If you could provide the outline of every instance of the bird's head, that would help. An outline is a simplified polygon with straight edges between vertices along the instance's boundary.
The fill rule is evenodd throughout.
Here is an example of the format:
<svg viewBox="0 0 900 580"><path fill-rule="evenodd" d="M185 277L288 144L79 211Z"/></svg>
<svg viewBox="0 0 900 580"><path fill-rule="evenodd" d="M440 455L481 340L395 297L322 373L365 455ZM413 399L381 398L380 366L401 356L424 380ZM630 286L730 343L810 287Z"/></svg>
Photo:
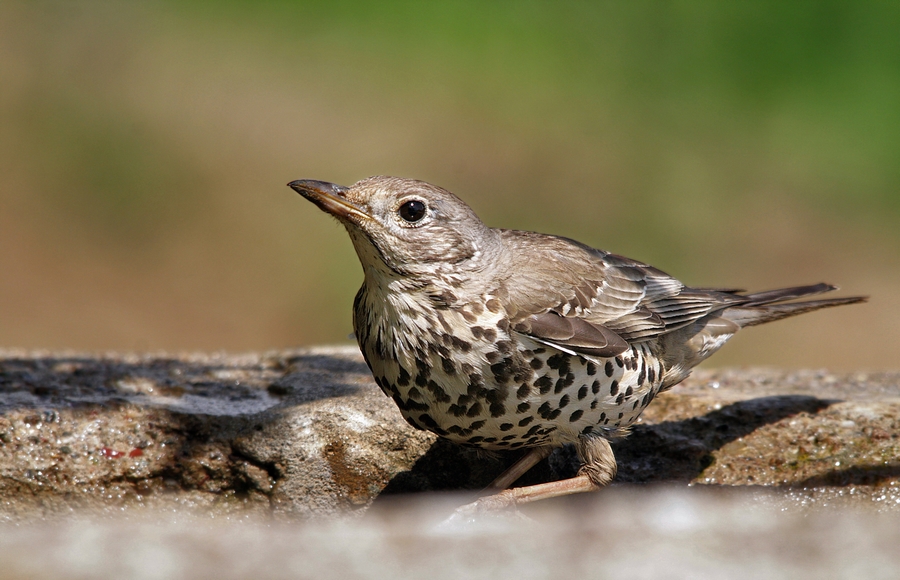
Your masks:
<svg viewBox="0 0 900 580"><path fill-rule="evenodd" d="M496 233L485 225L465 203L447 190L421 181L393 177L375 176L360 181L349 187L313 180L296 180L288 185L323 210L338 219L348 230L364 269L385 267L398 275L407 277L426 276L450 267L459 274L469 270L482 270L487 261L485 254L493 251L498 243Z"/></svg>

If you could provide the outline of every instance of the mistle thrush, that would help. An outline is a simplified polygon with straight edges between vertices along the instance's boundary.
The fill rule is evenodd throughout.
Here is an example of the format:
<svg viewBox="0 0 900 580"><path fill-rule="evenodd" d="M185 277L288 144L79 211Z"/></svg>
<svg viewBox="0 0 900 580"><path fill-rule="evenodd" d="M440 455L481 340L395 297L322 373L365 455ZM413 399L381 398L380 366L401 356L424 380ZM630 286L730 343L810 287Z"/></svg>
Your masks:
<svg viewBox="0 0 900 580"><path fill-rule="evenodd" d="M506 491L482 500L479 508L596 489L612 480L617 468L607 439L624 434L654 397L688 377L692 368L715 352L740 329L821 308L865 301L863 297L784 302L836 289L827 283L748 294L738 290L689 287L654 267L561 237L488 227L455 194L421 181L382 176L363 179L349 188L315 180L295 180L288 185L341 222L347 230L364 269L364 281L354 301L354 329L361 351L380 389L394 401L409 424L463 445L492 450L528 449L532 450L493 483L494 488L505 489L553 448L573 442L584 465L576 478Z"/></svg>

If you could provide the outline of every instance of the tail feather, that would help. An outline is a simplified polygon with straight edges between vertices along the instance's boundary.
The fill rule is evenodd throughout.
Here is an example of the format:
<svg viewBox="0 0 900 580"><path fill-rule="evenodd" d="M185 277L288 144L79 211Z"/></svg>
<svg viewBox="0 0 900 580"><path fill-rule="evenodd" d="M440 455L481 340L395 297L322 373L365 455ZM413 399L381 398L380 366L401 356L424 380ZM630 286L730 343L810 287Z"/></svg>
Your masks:
<svg viewBox="0 0 900 580"><path fill-rule="evenodd" d="M773 290L754 293L743 295L748 301L742 306L755 306L779 302L783 302L794 299L829 292L838 289L838 287L827 283L820 283L818 284L777 289Z"/></svg>
<svg viewBox="0 0 900 580"><path fill-rule="evenodd" d="M862 296L815 300L787 303L786 301L836 290L837 286L821 283L820 284L787 288L749 294L744 296L749 300L745 303L727 308L722 313L723 317L736 323L742 327L753 326L824 308L864 302L869 298Z"/></svg>

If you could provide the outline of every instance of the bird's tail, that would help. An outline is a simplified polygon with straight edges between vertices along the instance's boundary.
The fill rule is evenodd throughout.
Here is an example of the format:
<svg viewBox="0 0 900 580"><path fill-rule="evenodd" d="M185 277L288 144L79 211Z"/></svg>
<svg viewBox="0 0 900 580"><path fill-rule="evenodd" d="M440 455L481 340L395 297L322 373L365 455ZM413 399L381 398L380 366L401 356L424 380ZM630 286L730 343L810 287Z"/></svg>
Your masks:
<svg viewBox="0 0 900 580"><path fill-rule="evenodd" d="M725 309L720 316L736 323L741 327L753 326L824 308L863 302L867 301L867 297L861 296L793 302L787 301L837 290L836 286L824 283L814 285L786 288L743 295L748 301Z"/></svg>

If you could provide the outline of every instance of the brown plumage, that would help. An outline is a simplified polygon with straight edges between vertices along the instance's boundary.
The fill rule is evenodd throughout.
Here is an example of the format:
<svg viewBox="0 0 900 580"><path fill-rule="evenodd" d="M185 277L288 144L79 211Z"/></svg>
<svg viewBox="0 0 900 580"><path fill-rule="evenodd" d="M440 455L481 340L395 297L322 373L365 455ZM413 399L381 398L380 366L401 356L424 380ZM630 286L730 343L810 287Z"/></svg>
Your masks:
<svg viewBox="0 0 900 580"><path fill-rule="evenodd" d="M349 187L302 179L288 185L346 226L366 274L354 304L354 328L364 356L382 390L394 400L409 423L462 444L489 449L534 449L494 484L502 489L557 445L574 442L585 464L581 474L571 480L499 493L490 502L518 501L593 489L613 479L616 464L606 439L625 433L655 395L687 377L693 367L716 351L741 328L827 307L865 301L860 297L789 302L836 289L828 283L747 294L733 289L691 288L652 266L592 248L567 238L486 227L468 206L450 192L424 182L390 177L371 177Z"/></svg>

